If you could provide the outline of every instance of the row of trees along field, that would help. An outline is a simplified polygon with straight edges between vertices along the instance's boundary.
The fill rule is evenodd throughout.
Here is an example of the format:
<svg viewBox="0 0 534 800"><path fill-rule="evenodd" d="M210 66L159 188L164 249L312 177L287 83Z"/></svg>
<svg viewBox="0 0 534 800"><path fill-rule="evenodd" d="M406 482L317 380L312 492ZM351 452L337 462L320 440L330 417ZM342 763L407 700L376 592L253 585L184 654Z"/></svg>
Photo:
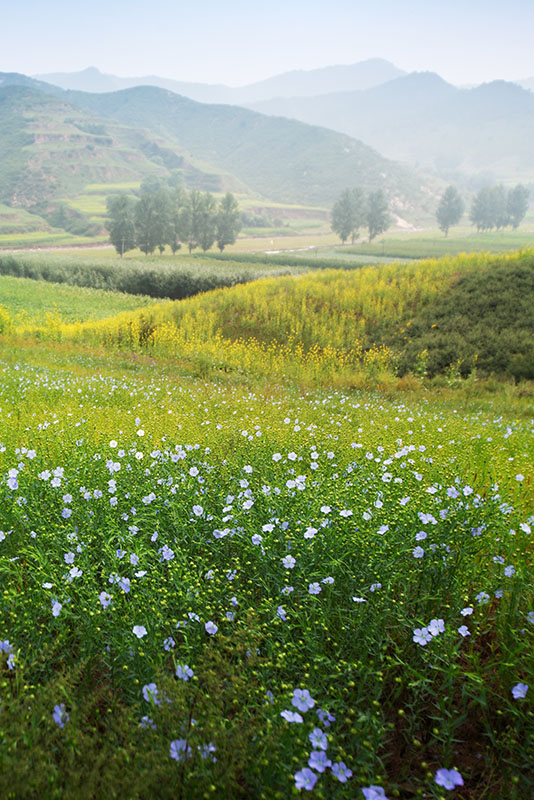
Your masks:
<svg viewBox="0 0 534 800"><path fill-rule="evenodd" d="M332 208L331 228L341 239L344 244L350 237L353 243L358 238L360 228L367 227L369 232L369 241L387 230L391 224L391 219L388 209L387 199L384 191L380 190L370 193L366 196L360 188L345 189Z"/></svg>
<svg viewBox="0 0 534 800"><path fill-rule="evenodd" d="M473 199L470 211L470 221L476 226L478 231L490 230L494 228L500 229L511 225L515 230L524 218L528 210L529 198L529 191L525 186L519 184L507 191L503 185L482 188ZM436 212L436 217L439 227L447 237L450 227L457 224L463 216L465 209L464 201L455 187L449 186L442 196Z"/></svg>
<svg viewBox="0 0 534 800"><path fill-rule="evenodd" d="M186 243L190 253L196 246L207 252L216 242L221 253L226 245L234 243L241 227L240 213L237 201L231 193L227 193L218 203L211 193L194 190L188 193L182 188L159 187L154 190L144 190L142 185L140 199L124 195L112 195L107 198L108 228L111 242L120 255L137 247L147 255L158 248L161 254L168 245L174 254Z"/></svg>

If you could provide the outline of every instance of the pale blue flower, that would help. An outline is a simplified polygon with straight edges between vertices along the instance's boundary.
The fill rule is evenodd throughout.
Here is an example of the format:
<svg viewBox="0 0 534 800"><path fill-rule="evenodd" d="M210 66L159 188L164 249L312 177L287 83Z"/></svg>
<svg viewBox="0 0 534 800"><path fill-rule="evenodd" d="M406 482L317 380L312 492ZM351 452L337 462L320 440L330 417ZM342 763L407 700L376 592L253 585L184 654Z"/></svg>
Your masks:
<svg viewBox="0 0 534 800"><path fill-rule="evenodd" d="M208 634L213 635L218 632L218 626L212 621L208 621L205 625L205 629Z"/></svg>
<svg viewBox="0 0 534 800"><path fill-rule="evenodd" d="M137 625L133 627L132 631L136 637L137 636L140 639L147 635L147 631L145 627L141 625Z"/></svg>
<svg viewBox="0 0 534 800"><path fill-rule="evenodd" d="M309 584L309 593L313 595L318 595L321 591L321 587L319 583L318 582L314 582L314 583Z"/></svg>
<svg viewBox="0 0 534 800"><path fill-rule="evenodd" d="M187 664L178 664L176 667L175 675L180 679L187 682L191 678L195 675L193 671Z"/></svg>
<svg viewBox="0 0 534 800"><path fill-rule="evenodd" d="M61 703L54 706L53 717L54 722L62 729L69 720L69 715L65 709L65 704Z"/></svg>
<svg viewBox="0 0 534 800"><path fill-rule="evenodd" d="M112 600L112 596L106 592L104 591L102 592L101 592L99 596L99 600L104 609L108 607Z"/></svg>
<svg viewBox="0 0 534 800"><path fill-rule="evenodd" d="M427 626L429 631L432 635L434 637L440 633L444 632L445 628L444 621L443 619L432 619L428 626Z"/></svg>
<svg viewBox="0 0 534 800"><path fill-rule="evenodd" d="M362 788L362 792L364 796L365 800L388 800L382 787L374 785L370 786L371 787Z"/></svg>
<svg viewBox="0 0 534 800"><path fill-rule="evenodd" d="M160 705L161 701L158 696L158 689L156 683L151 683L143 686L142 691L143 696L146 702L152 702L156 705Z"/></svg>
<svg viewBox="0 0 534 800"><path fill-rule="evenodd" d="M314 787L317 781L318 777L312 770L306 767L301 770L294 775L296 789L305 789L309 791L313 790Z"/></svg>
<svg viewBox="0 0 534 800"><path fill-rule="evenodd" d="M198 750L201 758L205 759L209 758L216 763L217 760L213 754L217 751L215 745L211 742L206 745L198 745Z"/></svg>
<svg viewBox="0 0 534 800"><path fill-rule="evenodd" d="M190 748L185 739L179 739L170 742L170 757L175 760L179 761L184 760L190 756L191 752Z"/></svg>
<svg viewBox="0 0 534 800"><path fill-rule="evenodd" d="M346 766L343 761L339 762L335 762L332 766L332 773L341 783L345 783L353 774L352 770Z"/></svg>
<svg viewBox="0 0 534 800"><path fill-rule="evenodd" d="M413 641L423 646L425 646L432 639L432 635L429 630L425 627L421 628L414 629L413 636Z"/></svg>
<svg viewBox="0 0 534 800"><path fill-rule="evenodd" d="M308 761L308 765L313 769L320 773L324 772L326 768L331 767L332 763L328 758L324 750L315 750L310 753Z"/></svg>
<svg viewBox="0 0 534 800"><path fill-rule="evenodd" d="M309 709L315 706L315 701L310 695L309 690L305 689L295 689L293 693L292 704L297 707L299 711L305 712Z"/></svg>
<svg viewBox="0 0 534 800"><path fill-rule="evenodd" d="M327 750L328 744L327 735L323 732L321 728L314 728L312 732L308 737L311 744L314 749Z"/></svg>
<svg viewBox="0 0 534 800"><path fill-rule="evenodd" d="M289 710L285 710L279 713L287 722L293 723L291 722L302 723L303 719L300 713Z"/></svg>
<svg viewBox="0 0 534 800"><path fill-rule="evenodd" d="M520 682L513 687L511 691L514 699L521 699L525 697L527 693L529 686L528 684L522 683Z"/></svg>
<svg viewBox="0 0 534 800"><path fill-rule="evenodd" d="M462 625L457 629L459 634L464 637L470 636L470 632L466 625Z"/></svg>
<svg viewBox="0 0 534 800"><path fill-rule="evenodd" d="M448 790L452 790L457 786L463 786L464 783L461 775L457 770L453 769L448 770L448 769L443 768L436 771L435 780L436 784Z"/></svg>
<svg viewBox="0 0 534 800"><path fill-rule="evenodd" d="M318 717L324 726L328 728L331 727L331 722L335 722L336 718L329 711L322 709L316 709L316 713Z"/></svg>

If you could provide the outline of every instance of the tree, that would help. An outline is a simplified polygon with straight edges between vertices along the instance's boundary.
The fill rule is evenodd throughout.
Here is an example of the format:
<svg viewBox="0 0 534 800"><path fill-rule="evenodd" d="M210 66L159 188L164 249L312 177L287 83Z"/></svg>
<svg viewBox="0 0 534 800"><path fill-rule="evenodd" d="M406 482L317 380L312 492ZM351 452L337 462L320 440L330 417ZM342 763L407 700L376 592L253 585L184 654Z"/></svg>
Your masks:
<svg viewBox="0 0 534 800"><path fill-rule="evenodd" d="M162 254L167 244L173 245L174 237L174 230L172 222L173 205L170 194L167 189L160 189L152 195L152 236L155 246L157 246Z"/></svg>
<svg viewBox="0 0 534 800"><path fill-rule="evenodd" d="M354 220L353 199L351 189L345 189L334 205L332 211L331 229L340 237L343 244L351 235L354 229Z"/></svg>
<svg viewBox="0 0 534 800"><path fill-rule="evenodd" d="M237 201L233 195L228 192L220 202L216 220L216 239L218 248L222 252L224 248L227 244L234 244L241 227L241 223L239 207Z"/></svg>
<svg viewBox="0 0 534 800"><path fill-rule="evenodd" d="M181 247L181 242L189 241L191 226L191 209L187 193L181 188L177 188L171 195L171 238L170 245L174 255Z"/></svg>
<svg viewBox="0 0 534 800"><path fill-rule="evenodd" d="M135 208L136 241L139 248L147 255L153 252L158 243L156 239L157 232L154 224L155 218L154 195L146 193L142 195Z"/></svg>
<svg viewBox="0 0 534 800"><path fill-rule="evenodd" d="M352 224L351 235L352 245L359 236L359 229L365 225L366 219L367 208L365 196L362 190L358 188L351 189L352 213Z"/></svg>
<svg viewBox="0 0 534 800"><path fill-rule="evenodd" d="M513 189L509 190L507 198L507 211L510 223L515 230L517 228L524 218L527 212L529 203L529 190L521 184L517 184Z"/></svg>
<svg viewBox="0 0 534 800"><path fill-rule="evenodd" d="M391 224L391 218L388 209L387 199L384 190L378 190L369 194L367 204L367 210L366 219L369 232L369 241L371 241L378 235L386 231Z"/></svg>
<svg viewBox="0 0 534 800"><path fill-rule="evenodd" d="M494 227L499 228L504 227L510 223L507 211L507 199L505 190L503 185L491 187L485 187L480 190L474 198L471 206L470 217L472 223L476 225L478 231L490 230Z"/></svg>
<svg viewBox="0 0 534 800"><path fill-rule="evenodd" d="M198 197L195 198L195 203L192 202L192 239L201 247L203 251L208 251L215 241L217 233L217 209L215 200L212 194L208 192L202 193L197 192ZM191 192L191 199L192 199L195 192Z"/></svg>
<svg viewBox="0 0 534 800"><path fill-rule="evenodd" d="M110 235L110 240L121 257L127 251L135 248L136 244L135 213L135 209L136 201L132 198L125 195L111 195L106 201L109 218L107 225Z"/></svg>
<svg viewBox="0 0 534 800"><path fill-rule="evenodd" d="M450 227L457 224L460 220L464 212L464 203L457 189L450 185L445 191L441 198L437 209L436 216L439 228L443 231L447 238L448 232Z"/></svg>

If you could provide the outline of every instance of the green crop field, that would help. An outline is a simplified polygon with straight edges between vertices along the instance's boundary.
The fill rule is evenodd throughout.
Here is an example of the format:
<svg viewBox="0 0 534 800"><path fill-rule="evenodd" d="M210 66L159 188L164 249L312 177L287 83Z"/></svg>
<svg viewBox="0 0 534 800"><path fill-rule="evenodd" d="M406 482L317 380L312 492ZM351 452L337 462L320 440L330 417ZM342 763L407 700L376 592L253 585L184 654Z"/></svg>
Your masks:
<svg viewBox="0 0 534 800"><path fill-rule="evenodd" d="M504 252L520 248L534 247L534 231L521 231L514 232L484 233L469 233L459 236L452 235L446 238L437 230L433 236L426 231L422 233L391 237L387 236L372 243L365 243L339 248L340 252L365 255L384 255L397 258L427 258L473 252Z"/></svg>
<svg viewBox="0 0 534 800"><path fill-rule="evenodd" d="M129 311L148 306L155 302L152 298L146 297L52 283L23 278L0 275L0 307L6 310L16 325L29 322L40 325L45 323L48 315L65 322L71 322L102 319L124 311Z"/></svg>
<svg viewBox="0 0 534 800"><path fill-rule="evenodd" d="M307 789L326 800L372 797L443 800L451 780L458 800L522 800L533 796L534 712L534 594L532 532L534 524L534 383L505 376L482 380L472 371L464 381L459 370L425 379L423 367L400 378L387 348L365 344L362 337L403 325L432 309L442 309L439 325L447 326L460 299L484 288L499 295L507 275L516 276L528 303L532 256L515 254L272 277L166 304L10 277L0 278L4 310L0 315L0 785L1 798L183 798L254 798L284 800ZM511 326L517 299L504 297L496 312ZM66 321L42 319L50 303ZM121 302L146 305L136 311L118 311ZM71 269L84 267L84 259L71 257ZM521 337L532 335L525 320Z"/></svg>

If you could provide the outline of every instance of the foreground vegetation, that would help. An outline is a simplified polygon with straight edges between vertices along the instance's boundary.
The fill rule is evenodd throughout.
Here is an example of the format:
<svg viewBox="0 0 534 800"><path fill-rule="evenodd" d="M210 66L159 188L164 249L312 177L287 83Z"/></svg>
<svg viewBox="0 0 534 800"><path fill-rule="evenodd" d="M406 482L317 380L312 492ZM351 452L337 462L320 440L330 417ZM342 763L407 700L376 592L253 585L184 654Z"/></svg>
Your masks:
<svg viewBox="0 0 534 800"><path fill-rule="evenodd" d="M484 254L412 263L314 271L308 275L267 277L258 281L197 295L179 303L155 305L146 310L121 314L107 320L68 325L25 326L24 332L48 338L127 348L157 356L179 358L208 371L245 372L252 369L300 380L303 376L314 385L358 386L356 374L363 369L366 374L433 376L442 375L452 380L477 375L534 380L534 321L531 311L534 294L534 252L527 251L498 256ZM187 278L185 293L191 293L201 285L200 276L170 268L166 270L121 267L124 276L150 294L172 292L179 297ZM212 259L203 277L205 283L235 282L236 274L217 274L216 269L237 268L237 263ZM108 266L99 266L97 274L115 281L121 278L121 270L114 271ZM250 276L261 273L261 263L248 268Z"/></svg>
<svg viewBox="0 0 534 800"><path fill-rule="evenodd" d="M47 319L33 281L3 277L12 286L0 348L0 736L0 795L7 798L279 798L308 791L318 798L522 799L533 795L534 713L532 706L534 593L531 533L534 522L534 415L532 384L522 383L480 401L478 376L445 375L442 396L422 374L394 377L389 348L363 347L363 337L437 305L464 281L533 268L527 254L358 270L271 279L94 321L104 295L86 291L78 323ZM360 345L348 348L354 307L361 318ZM24 320L16 317L25 295L31 299ZM83 291L62 285L75 298Z"/></svg>

